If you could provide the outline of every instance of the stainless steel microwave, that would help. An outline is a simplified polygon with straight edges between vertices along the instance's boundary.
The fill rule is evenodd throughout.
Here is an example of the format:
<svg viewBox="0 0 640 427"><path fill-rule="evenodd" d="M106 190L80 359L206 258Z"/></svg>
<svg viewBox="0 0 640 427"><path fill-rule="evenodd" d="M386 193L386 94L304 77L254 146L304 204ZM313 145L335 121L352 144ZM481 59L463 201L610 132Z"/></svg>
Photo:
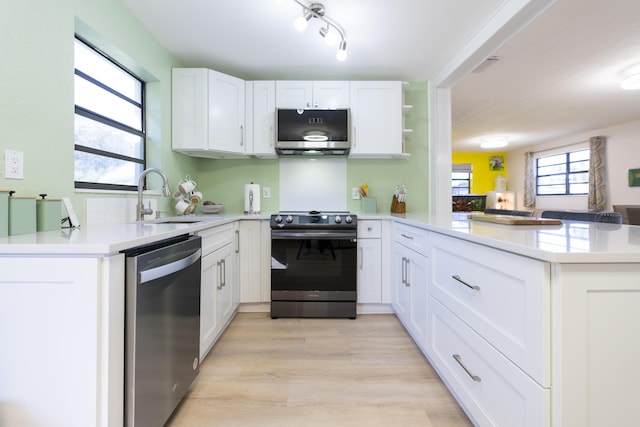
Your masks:
<svg viewBox="0 0 640 427"><path fill-rule="evenodd" d="M276 109L276 152L280 155L348 155L350 147L350 109Z"/></svg>

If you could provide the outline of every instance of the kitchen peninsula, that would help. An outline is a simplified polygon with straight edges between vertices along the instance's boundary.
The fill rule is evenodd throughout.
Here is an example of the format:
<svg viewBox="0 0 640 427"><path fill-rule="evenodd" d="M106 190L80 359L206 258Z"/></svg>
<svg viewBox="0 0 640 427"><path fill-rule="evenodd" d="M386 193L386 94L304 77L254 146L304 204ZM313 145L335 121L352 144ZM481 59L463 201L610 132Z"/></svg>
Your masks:
<svg viewBox="0 0 640 427"><path fill-rule="evenodd" d="M475 424L546 426L603 425L632 425L638 423L636 385L640 376L636 361L640 346L634 329L640 320L640 227L614 224L568 222L555 226L514 226L473 222L460 215L449 224L435 225L418 216L363 215L358 218L387 222L391 230L391 240L382 243L383 257L391 255L391 305L404 325ZM166 224L142 223L105 225L0 238L0 338L4 344L0 357L0 419L28 426L120 425L122 420L123 334L123 249L186 233L198 233L222 225L265 218L230 215L192 224ZM423 268L420 276L413 275L414 261ZM403 293L421 288L427 291Z"/></svg>

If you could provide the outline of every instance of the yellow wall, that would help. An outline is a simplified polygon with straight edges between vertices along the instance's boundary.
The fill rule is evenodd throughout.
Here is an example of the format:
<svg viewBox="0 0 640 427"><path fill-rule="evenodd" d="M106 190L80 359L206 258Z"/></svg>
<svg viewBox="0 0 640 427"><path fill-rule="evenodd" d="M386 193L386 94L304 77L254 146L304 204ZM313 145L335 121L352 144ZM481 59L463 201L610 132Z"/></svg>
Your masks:
<svg viewBox="0 0 640 427"><path fill-rule="evenodd" d="M452 155L452 163L468 163L472 164L472 176L470 194L485 194L489 191L494 191L494 181L497 176L501 175L506 178L507 170L506 157L506 153L502 152L454 152ZM489 159L493 156L501 156L505 159L504 170L498 171L490 170Z"/></svg>

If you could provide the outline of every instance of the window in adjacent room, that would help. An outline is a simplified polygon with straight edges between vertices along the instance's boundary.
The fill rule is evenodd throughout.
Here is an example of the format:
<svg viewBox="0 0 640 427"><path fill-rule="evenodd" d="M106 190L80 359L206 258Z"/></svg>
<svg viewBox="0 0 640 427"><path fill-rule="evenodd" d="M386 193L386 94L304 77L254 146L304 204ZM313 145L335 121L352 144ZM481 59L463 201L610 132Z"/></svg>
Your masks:
<svg viewBox="0 0 640 427"><path fill-rule="evenodd" d="M75 72L74 78L75 118L75 143L74 174L75 188L86 189L137 190L137 179L145 166L145 145L144 82L85 42L76 37L74 50Z"/></svg>
<svg viewBox="0 0 640 427"><path fill-rule="evenodd" d="M582 150L540 157L536 161L536 194L540 196L553 195L584 195L588 194L589 175L589 149Z"/></svg>
<svg viewBox="0 0 640 427"><path fill-rule="evenodd" d="M466 195L470 194L470 189L472 168L472 164L452 164L452 195Z"/></svg>

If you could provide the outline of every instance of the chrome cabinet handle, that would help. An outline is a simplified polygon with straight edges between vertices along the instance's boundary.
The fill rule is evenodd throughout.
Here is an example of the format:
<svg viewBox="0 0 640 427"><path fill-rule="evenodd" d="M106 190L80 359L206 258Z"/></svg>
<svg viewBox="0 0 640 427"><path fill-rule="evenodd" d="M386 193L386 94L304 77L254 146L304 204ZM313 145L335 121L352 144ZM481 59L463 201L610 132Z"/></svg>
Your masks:
<svg viewBox="0 0 640 427"><path fill-rule="evenodd" d="M462 280L459 275L453 275L452 278L465 286L471 289L476 291L480 291L480 287L479 286L471 285Z"/></svg>
<svg viewBox="0 0 640 427"><path fill-rule="evenodd" d="M357 145L356 128L357 127L353 126L352 131L353 135L352 136L353 143L353 147L356 147Z"/></svg>
<svg viewBox="0 0 640 427"><path fill-rule="evenodd" d="M405 234L401 234L401 236L410 240L413 240L413 236L409 236Z"/></svg>
<svg viewBox="0 0 640 427"><path fill-rule="evenodd" d="M452 356L456 361L469 376L472 380L477 382L481 382L481 378L471 373L467 367L463 364L461 356L458 354L453 354Z"/></svg>
<svg viewBox="0 0 640 427"><path fill-rule="evenodd" d="M409 270L411 261L408 257L406 260L406 277L405 286L410 288L411 284L409 280Z"/></svg>
<svg viewBox="0 0 640 427"><path fill-rule="evenodd" d="M274 145L275 134L274 133L274 127L272 126L270 126L269 131L269 147L273 147Z"/></svg>
<svg viewBox="0 0 640 427"><path fill-rule="evenodd" d="M404 257L402 257L401 263L402 261L401 272L401 283L406 285L406 270L405 266L406 258Z"/></svg>
<svg viewBox="0 0 640 427"><path fill-rule="evenodd" d="M239 233L239 230L235 230L236 238L236 248L235 253L239 253L240 251Z"/></svg>
<svg viewBox="0 0 640 427"><path fill-rule="evenodd" d="M217 266L218 278L218 283L216 287L218 291L222 289L223 278L222 277L222 272L221 261L217 261L216 266Z"/></svg>
<svg viewBox="0 0 640 427"><path fill-rule="evenodd" d="M226 287L226 260L224 259L223 259L220 261L222 266L222 273L221 277L222 279L222 283L221 287Z"/></svg>
<svg viewBox="0 0 640 427"><path fill-rule="evenodd" d="M243 146L244 144L244 126L241 125L240 128L240 146Z"/></svg>

